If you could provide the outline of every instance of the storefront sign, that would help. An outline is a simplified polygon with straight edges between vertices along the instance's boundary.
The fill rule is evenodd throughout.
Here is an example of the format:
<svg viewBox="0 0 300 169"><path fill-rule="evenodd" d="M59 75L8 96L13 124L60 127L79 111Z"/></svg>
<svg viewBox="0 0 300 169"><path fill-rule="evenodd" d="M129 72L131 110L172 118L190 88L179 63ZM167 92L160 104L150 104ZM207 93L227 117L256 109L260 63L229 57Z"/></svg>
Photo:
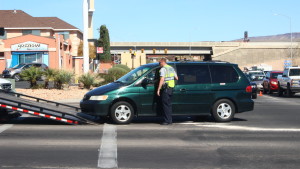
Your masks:
<svg viewBox="0 0 300 169"><path fill-rule="evenodd" d="M29 41L27 42L21 43L12 45L11 48L12 51L48 51L48 45L38 43Z"/></svg>
<svg viewBox="0 0 300 169"><path fill-rule="evenodd" d="M97 47L97 53L103 53L103 47Z"/></svg>

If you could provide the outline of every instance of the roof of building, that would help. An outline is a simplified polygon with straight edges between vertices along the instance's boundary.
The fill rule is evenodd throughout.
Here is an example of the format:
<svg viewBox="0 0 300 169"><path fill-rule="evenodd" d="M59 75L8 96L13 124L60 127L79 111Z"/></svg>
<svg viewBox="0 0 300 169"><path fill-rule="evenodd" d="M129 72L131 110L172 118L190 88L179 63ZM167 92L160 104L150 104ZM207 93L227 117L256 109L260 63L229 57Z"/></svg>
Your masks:
<svg viewBox="0 0 300 169"><path fill-rule="evenodd" d="M48 27L52 27L54 29L79 29L70 24L64 21L59 18L55 17L37 17L35 18L46 26Z"/></svg>
<svg viewBox="0 0 300 169"><path fill-rule="evenodd" d="M0 23L0 27L9 28L35 28L56 29L64 29L68 30L73 29L79 30L79 29L68 23L56 17L34 17L21 10L0 10L0 19L1 17Z"/></svg>

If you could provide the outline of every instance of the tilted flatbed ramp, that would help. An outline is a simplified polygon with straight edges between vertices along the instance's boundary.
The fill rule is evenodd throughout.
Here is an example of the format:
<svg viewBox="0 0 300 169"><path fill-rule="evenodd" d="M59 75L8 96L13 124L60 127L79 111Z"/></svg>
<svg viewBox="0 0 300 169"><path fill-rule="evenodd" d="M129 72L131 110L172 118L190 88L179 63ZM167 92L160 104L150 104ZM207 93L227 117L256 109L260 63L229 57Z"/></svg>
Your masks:
<svg viewBox="0 0 300 169"><path fill-rule="evenodd" d="M0 90L0 107L4 109L18 111L18 112L41 117L70 124L97 124L89 120L78 115L80 108L78 107L73 106L56 102L43 99L26 95L20 93L10 92L6 92L2 90Z"/></svg>

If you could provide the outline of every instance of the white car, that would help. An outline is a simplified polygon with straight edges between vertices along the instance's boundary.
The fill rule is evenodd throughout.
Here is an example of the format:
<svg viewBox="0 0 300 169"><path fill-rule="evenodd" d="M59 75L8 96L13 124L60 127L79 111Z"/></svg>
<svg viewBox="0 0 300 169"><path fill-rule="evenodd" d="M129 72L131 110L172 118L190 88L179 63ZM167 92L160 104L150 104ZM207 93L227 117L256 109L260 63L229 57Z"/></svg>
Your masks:
<svg viewBox="0 0 300 169"><path fill-rule="evenodd" d="M12 91L12 85L10 81L6 80L7 79L0 78L0 90L8 91Z"/></svg>

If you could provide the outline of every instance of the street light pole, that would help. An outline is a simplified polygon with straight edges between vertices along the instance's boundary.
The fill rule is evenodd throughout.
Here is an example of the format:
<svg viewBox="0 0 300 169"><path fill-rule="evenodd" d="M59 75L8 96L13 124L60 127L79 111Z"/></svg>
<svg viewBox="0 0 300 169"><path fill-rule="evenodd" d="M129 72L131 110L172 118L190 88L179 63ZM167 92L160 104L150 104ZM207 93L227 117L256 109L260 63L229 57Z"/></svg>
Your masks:
<svg viewBox="0 0 300 169"><path fill-rule="evenodd" d="M83 0L83 30L84 28L83 35L83 71L84 73L88 73L89 69L89 52L88 35L88 0Z"/></svg>
<svg viewBox="0 0 300 169"><path fill-rule="evenodd" d="M289 19L290 31L290 44L291 42L290 47L290 57L292 62L293 58L292 45L293 42L292 39L292 21L291 17L286 15L275 13L274 15L278 16L282 16L288 19Z"/></svg>

